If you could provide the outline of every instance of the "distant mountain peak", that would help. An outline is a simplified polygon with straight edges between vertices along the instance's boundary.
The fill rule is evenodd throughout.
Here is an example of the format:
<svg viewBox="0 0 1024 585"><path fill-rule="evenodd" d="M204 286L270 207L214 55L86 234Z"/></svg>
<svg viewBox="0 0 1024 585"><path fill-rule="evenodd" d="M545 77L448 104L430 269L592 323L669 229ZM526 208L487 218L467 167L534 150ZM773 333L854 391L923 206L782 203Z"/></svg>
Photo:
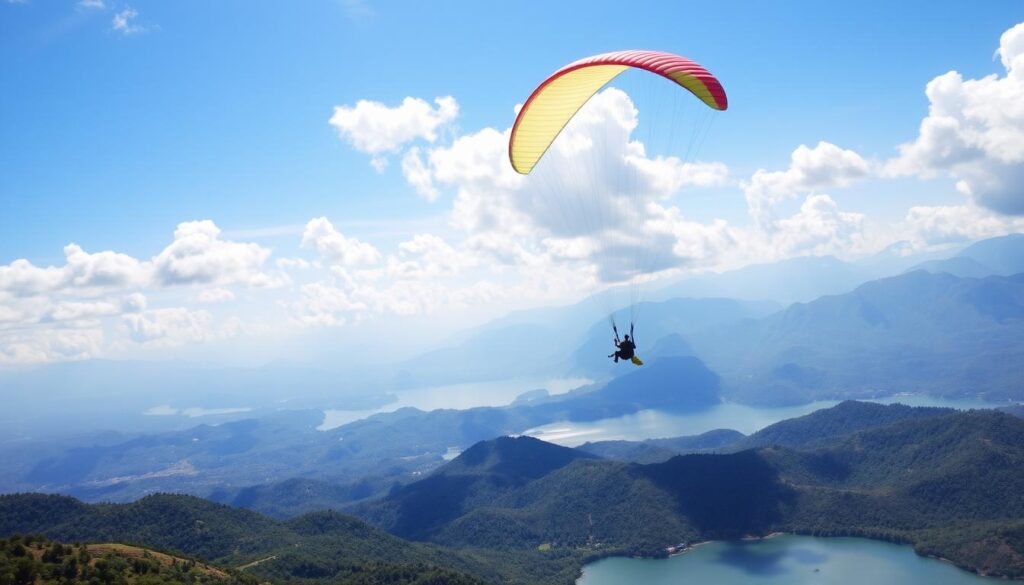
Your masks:
<svg viewBox="0 0 1024 585"><path fill-rule="evenodd" d="M528 436L504 436L493 439L478 442L450 462L439 469L437 473L446 474L465 472L484 472L510 476L517 480L534 479L582 458L591 459L597 456L574 449L553 444Z"/></svg>

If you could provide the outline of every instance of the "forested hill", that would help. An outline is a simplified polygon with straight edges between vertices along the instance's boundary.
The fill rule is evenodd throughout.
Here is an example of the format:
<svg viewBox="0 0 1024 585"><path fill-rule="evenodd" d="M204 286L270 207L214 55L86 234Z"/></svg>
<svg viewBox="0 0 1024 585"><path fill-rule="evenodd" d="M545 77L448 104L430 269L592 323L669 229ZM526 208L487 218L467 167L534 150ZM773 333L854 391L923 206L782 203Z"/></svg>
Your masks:
<svg viewBox="0 0 1024 585"><path fill-rule="evenodd" d="M645 440L641 441L613 440L590 442L580 445L578 449L604 458L639 463L656 463L665 461L677 455L721 450L735 444L746 437L742 433L729 429L717 429L697 435Z"/></svg>
<svg viewBox="0 0 1024 585"><path fill-rule="evenodd" d="M493 576L501 570L500 562L490 568L484 563L433 546L406 542L351 517L331 512L311 513L287 522L278 522L250 511L224 506L189 496L171 495L153 495L130 504L84 504L70 497L36 494L0 495L0 535L37 534L65 542L113 542L140 545L190 557L196 557L223 566L246 566L246 572L266 580L279 581L301 579L323 580L333 583L377 583L411 584L426 583L479 584L482 578L468 575L470 571ZM379 581L368 578L379 575Z"/></svg>
<svg viewBox="0 0 1024 585"><path fill-rule="evenodd" d="M647 465L580 459L469 509L459 517L423 532L430 540L452 546L474 545L505 549L533 547L549 541L568 547L584 547L597 542L602 550L654 555L666 544L711 538L729 538L780 531L816 534L870 536L911 543L921 552L943 556L965 567L995 574L1024 577L1024 428L1024 420L997 411L945 412L936 410L847 404L773 436L794 443L796 447L773 446L731 453L678 456L661 463ZM835 429L830 440L802 442L798 426ZM417 527L403 527L414 534Z"/></svg>
<svg viewBox="0 0 1024 585"><path fill-rule="evenodd" d="M888 426L901 421L921 419L953 414L955 410L948 408L926 407L913 407L902 404L885 405L871 402L845 401L833 407L819 410L806 415L774 423L729 446L733 450L757 447L776 446L804 449L826 444L851 433Z"/></svg>
<svg viewBox="0 0 1024 585"><path fill-rule="evenodd" d="M608 554L658 555L676 542L760 535L777 531L825 535L858 535L910 543L920 552L948 558L960 566L995 575L1024 578L1024 420L998 411L952 411L847 403L773 429L762 437L768 446L728 453L682 455L654 465L595 459L592 455L526 438L483 441L428 478L398 489L387 499L354 510L386 528L421 540L413 543L336 512L316 512L285 522L187 496L155 495L130 504L87 505L67 497L26 494L0 497L0 535L36 533L65 541L116 542L145 545L233 567L263 560L246 570L262 579L349 582L355 573L375 567L406 576L395 583L415 583L425 575L450 575L450 582L563 583L573 580L585 560Z"/></svg>
<svg viewBox="0 0 1024 585"><path fill-rule="evenodd" d="M426 539L442 526L477 507L485 506L500 496L580 459L594 459L593 455L577 450L555 445L526 436L514 438L504 437L478 443L426 478L397 489L382 500L353 507L354 512L393 533L406 538Z"/></svg>

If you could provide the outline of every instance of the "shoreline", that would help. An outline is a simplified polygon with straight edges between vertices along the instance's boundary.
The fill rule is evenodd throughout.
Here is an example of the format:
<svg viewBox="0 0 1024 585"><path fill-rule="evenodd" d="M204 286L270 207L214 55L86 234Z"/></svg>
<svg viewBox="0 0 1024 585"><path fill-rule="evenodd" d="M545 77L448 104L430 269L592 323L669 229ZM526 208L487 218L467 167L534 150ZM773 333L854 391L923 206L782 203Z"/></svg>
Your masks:
<svg viewBox="0 0 1024 585"><path fill-rule="evenodd" d="M648 560L669 559L684 555L699 547L718 542L752 542L763 541L785 536L809 537L826 539L837 538L855 538L888 543L895 545L909 547L916 556L941 562L962 571L984 578L1003 581L1009 583L1024 583L1024 581L1015 580L1007 576L979 571L961 565L948 558L919 552L912 542L893 541L856 535L843 535L821 536L796 532L781 532L777 531L761 536L746 536L735 539L717 539L697 541L689 545L684 549L668 554L664 557L654 557L619 555L607 555L591 561L580 567L579 575L573 580L574 585L580 585L580 581L584 576L583 570L586 566L608 558L618 557L622 558Z"/></svg>

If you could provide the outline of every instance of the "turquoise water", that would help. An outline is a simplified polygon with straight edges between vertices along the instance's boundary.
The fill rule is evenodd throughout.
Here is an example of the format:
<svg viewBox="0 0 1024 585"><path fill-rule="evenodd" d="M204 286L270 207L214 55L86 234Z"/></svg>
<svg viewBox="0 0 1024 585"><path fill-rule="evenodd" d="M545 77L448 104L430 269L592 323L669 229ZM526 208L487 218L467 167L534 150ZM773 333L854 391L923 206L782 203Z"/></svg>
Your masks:
<svg viewBox="0 0 1024 585"><path fill-rule="evenodd" d="M698 546L684 554L664 559L608 558L585 566L577 585L619 585L632 584L655 585L705 584L722 585L740 584L769 585L992 585L1009 581L981 577L957 568L948 563L915 555L912 547L858 538L823 538L785 535L765 540L716 542Z"/></svg>
<svg viewBox="0 0 1024 585"><path fill-rule="evenodd" d="M785 419L802 416L823 408L834 406L838 401L817 401L801 405L767 408L724 402L707 409L691 413L679 414L648 410L617 418L586 422L557 422L527 430L523 434L566 446L574 447L589 441L620 440L638 440L693 435L716 429L732 429L748 434ZM992 408L996 405L975 400L949 400L921 395L900 395L871 401L887 404L897 402L915 406L935 406L961 409L976 408Z"/></svg>

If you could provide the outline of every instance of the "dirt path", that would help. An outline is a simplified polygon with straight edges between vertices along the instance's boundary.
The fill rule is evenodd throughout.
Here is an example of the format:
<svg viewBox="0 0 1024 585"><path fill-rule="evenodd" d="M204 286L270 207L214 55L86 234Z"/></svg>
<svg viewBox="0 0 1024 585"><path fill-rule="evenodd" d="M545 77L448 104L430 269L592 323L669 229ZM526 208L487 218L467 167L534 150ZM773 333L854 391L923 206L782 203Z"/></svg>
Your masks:
<svg viewBox="0 0 1024 585"><path fill-rule="evenodd" d="M254 561L241 566L237 567L238 570L244 570L255 566L267 561L273 560L277 558L277 555L272 555L265 558Z"/></svg>

